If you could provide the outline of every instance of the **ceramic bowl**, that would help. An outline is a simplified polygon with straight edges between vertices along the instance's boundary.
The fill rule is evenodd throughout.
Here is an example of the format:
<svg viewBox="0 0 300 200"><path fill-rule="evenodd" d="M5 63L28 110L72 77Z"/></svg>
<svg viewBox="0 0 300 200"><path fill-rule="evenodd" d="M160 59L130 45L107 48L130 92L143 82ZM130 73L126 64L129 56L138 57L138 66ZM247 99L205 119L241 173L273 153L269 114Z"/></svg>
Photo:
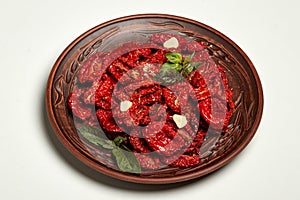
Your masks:
<svg viewBox="0 0 300 200"><path fill-rule="evenodd" d="M230 39L218 31L202 23L182 17L162 14L139 14L141 15L126 16L103 23L87 31L77 38L64 50L55 63L49 76L46 94L46 105L48 116L54 131L64 146L76 157L85 164L99 172L115 178L131 182L151 184L164 184L184 181L200 177L216 170L227 164L245 148L253 137L260 123L263 109L263 94L260 79L252 63L245 53ZM233 92L232 98L235 105L228 127L224 133L210 135L205 138L201 147L201 160L197 165L190 167L175 167L166 165L156 169L141 171L134 173L118 169L116 161L110 149L103 148L85 140L78 132L78 124L85 122L81 119L77 120L68 108L68 97L77 86L80 70L89 59L97 52L111 52L120 45L130 42L148 43L152 35L158 33L174 34L185 38L190 41L195 41L202 44L205 51L211 60L224 68L229 85Z"/></svg>

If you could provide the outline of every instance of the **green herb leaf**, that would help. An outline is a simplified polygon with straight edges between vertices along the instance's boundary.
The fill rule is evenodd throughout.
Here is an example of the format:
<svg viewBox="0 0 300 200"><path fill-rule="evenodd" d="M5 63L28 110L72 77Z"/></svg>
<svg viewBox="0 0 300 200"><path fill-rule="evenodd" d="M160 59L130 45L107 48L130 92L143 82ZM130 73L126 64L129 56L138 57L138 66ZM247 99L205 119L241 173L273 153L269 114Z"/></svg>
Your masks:
<svg viewBox="0 0 300 200"><path fill-rule="evenodd" d="M191 72L196 70L197 69L201 66L202 66L203 63L201 62L192 62L194 63L189 63L185 66L184 67L182 71L181 70L181 74L185 77L187 77Z"/></svg>
<svg viewBox="0 0 300 200"><path fill-rule="evenodd" d="M180 64L178 63L182 63L182 55L180 53L174 52L169 52L171 53L166 53L166 58L167 58L169 62L176 64L176 63Z"/></svg>
<svg viewBox="0 0 300 200"><path fill-rule="evenodd" d="M95 145L98 145L106 149L112 150L112 153L115 158L117 165L119 169L125 172L136 173L141 173L141 167L134 154L124 143L126 140L126 138L120 136L116 137L113 141L111 140L105 139L100 136L104 133L100 130L100 129L89 126L83 126L76 128L79 132L86 140Z"/></svg>
<svg viewBox="0 0 300 200"><path fill-rule="evenodd" d="M114 149L115 147L115 143L114 145L113 141L101 138L95 135L85 131L83 131L79 133L86 139L86 140L95 145L99 145L106 149Z"/></svg>
<svg viewBox="0 0 300 200"><path fill-rule="evenodd" d="M176 82L178 82L184 79L184 77L177 71L171 68L165 68L162 67L159 72L153 79L163 85L170 85Z"/></svg>
<svg viewBox="0 0 300 200"><path fill-rule="evenodd" d="M193 62L191 63L190 63L193 68L193 71L197 69L203 65L203 62Z"/></svg>
<svg viewBox="0 0 300 200"><path fill-rule="evenodd" d="M193 70L193 66L192 68L191 64L188 64L188 66L187 64L181 72L181 74L185 77L187 77L189 73L190 74Z"/></svg>
<svg viewBox="0 0 300 200"><path fill-rule="evenodd" d="M193 71L199 68L204 63L200 62L191 62L195 54L195 52L188 56L183 60L183 58L181 54L176 52L169 52L171 53L166 53L166 57L168 60L168 62L163 63L159 71L159 73L152 79L164 85L169 85L183 80Z"/></svg>
<svg viewBox="0 0 300 200"><path fill-rule="evenodd" d="M116 144L116 146L120 147L122 143L126 141L127 139L124 137L119 136L117 137L112 141Z"/></svg>
<svg viewBox="0 0 300 200"><path fill-rule="evenodd" d="M191 62L191 61L195 54L195 52L193 52L193 53L185 58L183 65L185 65Z"/></svg>
<svg viewBox="0 0 300 200"><path fill-rule="evenodd" d="M175 70L179 72L183 69L183 66L181 64L177 63L172 63L166 62L168 63L164 63L162 66L163 69L171 69Z"/></svg>
<svg viewBox="0 0 300 200"><path fill-rule="evenodd" d="M103 135L103 131L100 129L95 127L89 126L86 125L86 126L77 127L77 130L81 133L87 133L85 132L95 135L99 135L97 136Z"/></svg>
<svg viewBox="0 0 300 200"><path fill-rule="evenodd" d="M113 149L112 152L116 159L117 164L120 170L125 171L123 172L137 173L141 173L141 167L135 156L133 152L130 152L122 149L118 147L117 147Z"/></svg>

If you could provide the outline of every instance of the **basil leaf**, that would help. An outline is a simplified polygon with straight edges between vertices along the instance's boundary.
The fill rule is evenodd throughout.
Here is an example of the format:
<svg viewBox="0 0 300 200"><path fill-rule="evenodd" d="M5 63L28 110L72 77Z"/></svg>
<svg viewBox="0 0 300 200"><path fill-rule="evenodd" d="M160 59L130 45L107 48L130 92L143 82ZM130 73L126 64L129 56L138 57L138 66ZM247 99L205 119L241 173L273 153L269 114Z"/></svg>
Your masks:
<svg viewBox="0 0 300 200"><path fill-rule="evenodd" d="M195 54L195 52L192 53L192 54L186 57L183 64L185 65L191 62L191 61Z"/></svg>
<svg viewBox="0 0 300 200"><path fill-rule="evenodd" d="M181 74L185 77L186 77L194 70L192 66L190 65L192 64L188 64L182 71Z"/></svg>
<svg viewBox="0 0 300 200"><path fill-rule="evenodd" d="M154 80L164 85L170 85L176 82L182 81L186 77L193 71L199 68L204 63L200 62L191 62L195 54L195 52L188 56L183 60L183 58L181 54L176 52L170 52L165 55L168 60L168 62L164 63L163 64L160 69L158 74L152 78Z"/></svg>
<svg viewBox="0 0 300 200"><path fill-rule="evenodd" d="M169 62L176 64L177 63L181 63L182 61L182 55L180 53L174 52L169 52L171 53L166 53L166 58L167 58Z"/></svg>
<svg viewBox="0 0 300 200"><path fill-rule="evenodd" d="M193 67L193 71L197 69L203 65L203 62L193 62L189 64Z"/></svg>
<svg viewBox="0 0 300 200"><path fill-rule="evenodd" d="M103 133L100 129L89 126L83 126L76 128L79 132L86 140L95 145L99 145L106 149L112 150L112 153L115 158L117 165L119 169L125 172L136 173L141 173L141 167L135 156L133 152L131 152L129 148L123 144L126 140L126 138L120 136L116 137L113 141L111 140L105 139L100 137L100 133Z"/></svg>
<svg viewBox="0 0 300 200"><path fill-rule="evenodd" d="M167 85L165 86L172 84L176 82L182 81L184 78L180 73L173 69L169 68L161 68L161 69L158 74L154 77L154 80L158 82L163 85Z"/></svg>
<svg viewBox="0 0 300 200"><path fill-rule="evenodd" d="M121 144L126 141L126 138L120 136L116 137L113 141L114 142L116 146L120 147Z"/></svg>
<svg viewBox="0 0 300 200"><path fill-rule="evenodd" d="M88 132L84 131L80 132L80 133L86 140L95 145L99 145L106 149L114 149L115 147L115 143L114 145L113 141L101 138Z"/></svg>
<svg viewBox="0 0 300 200"><path fill-rule="evenodd" d="M133 152L129 152L118 147L112 150L112 152L116 159L117 164L120 170L125 171L123 172L137 173L141 173L141 167L135 156Z"/></svg>
<svg viewBox="0 0 300 200"><path fill-rule="evenodd" d="M172 69L173 69L179 72L180 71L182 70L183 66L177 63L172 63L166 62L168 63L164 63L162 66L162 68L167 69L167 68Z"/></svg>
<svg viewBox="0 0 300 200"><path fill-rule="evenodd" d="M90 126L84 125L86 126L77 127L77 130L81 133L85 133L85 132L95 135L99 135L97 136L102 135L103 135L103 131L101 129Z"/></svg>

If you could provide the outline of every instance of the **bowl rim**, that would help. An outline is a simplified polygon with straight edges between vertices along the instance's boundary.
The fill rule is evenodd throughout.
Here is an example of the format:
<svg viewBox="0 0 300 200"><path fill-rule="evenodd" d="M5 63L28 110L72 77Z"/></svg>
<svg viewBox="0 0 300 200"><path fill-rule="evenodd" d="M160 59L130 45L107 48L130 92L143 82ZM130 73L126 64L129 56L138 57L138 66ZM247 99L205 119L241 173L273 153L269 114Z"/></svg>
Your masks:
<svg viewBox="0 0 300 200"><path fill-rule="evenodd" d="M225 35L217 30L201 22L191 19L175 15L152 13L147 14L138 14L125 16L110 20L100 24L90 29L82 34L74 40L65 48L56 61L52 68L48 78L46 90L46 111L51 125L56 135L65 148L78 159L89 167L105 175L125 181L147 184L164 184L181 182L197 178L208 174L222 167L227 164L239 154L251 141L257 131L262 117L264 104L262 85L257 72L252 62L246 54L238 45ZM206 29L219 36L231 45L235 49L238 51L245 60L250 68L253 74L258 91L258 108L256 117L251 130L234 150L228 153L217 162L209 165L201 170L191 172L180 175L169 177L143 177L135 176L114 170L104 167L99 165L83 154L71 143L66 139L55 118L51 103L53 81L56 72L64 58L75 45L87 36L104 27L112 24L133 19L141 19L144 18L160 18L176 20L187 22Z"/></svg>

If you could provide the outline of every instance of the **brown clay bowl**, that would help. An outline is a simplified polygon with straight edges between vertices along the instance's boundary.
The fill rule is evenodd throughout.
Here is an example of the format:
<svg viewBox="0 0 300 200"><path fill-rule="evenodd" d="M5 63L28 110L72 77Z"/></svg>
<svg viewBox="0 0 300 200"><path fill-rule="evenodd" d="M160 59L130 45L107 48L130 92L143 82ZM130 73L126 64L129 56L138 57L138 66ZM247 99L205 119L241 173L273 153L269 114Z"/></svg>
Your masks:
<svg viewBox="0 0 300 200"><path fill-rule="evenodd" d="M202 23L182 17L160 14L142 14L140 15L128 16L112 20L92 28L73 41L63 52L57 60L49 76L46 94L46 108L52 126L56 134L64 146L76 157L88 166L102 173L118 179L137 183L156 184L162 184L186 181L208 174L220 168L229 162L246 147L254 135L260 123L263 109L263 94L261 84L257 73L249 58L233 41L218 31ZM201 160L196 166L183 168L172 167L168 165L158 169L136 173L125 172L115 167L115 160L110 151L91 144L80 137L76 127L80 122L76 121L68 109L67 104L68 97L77 83L77 73L88 58L96 52L103 51L108 52L122 44L131 41L142 42L154 34L163 32L177 34L190 39L205 44L205 50L213 61L224 68L229 82L229 86L233 89L233 100L235 107L227 129L225 133L208 137L204 141L202 145Z"/></svg>

